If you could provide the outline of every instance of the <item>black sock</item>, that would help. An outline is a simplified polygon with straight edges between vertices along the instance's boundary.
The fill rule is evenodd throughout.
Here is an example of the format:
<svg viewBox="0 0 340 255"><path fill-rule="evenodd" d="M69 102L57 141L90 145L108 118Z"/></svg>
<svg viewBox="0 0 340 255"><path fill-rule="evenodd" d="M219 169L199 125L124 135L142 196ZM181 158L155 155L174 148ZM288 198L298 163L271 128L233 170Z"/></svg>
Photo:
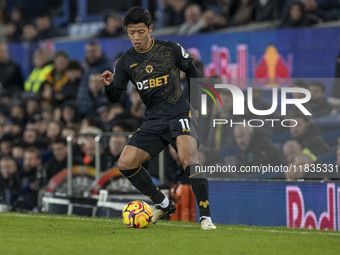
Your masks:
<svg viewBox="0 0 340 255"><path fill-rule="evenodd" d="M195 172L195 167L200 165L196 164L192 164L187 167L184 171L186 176L187 176L191 183L194 194L195 194L201 217L204 216L210 217L210 209L208 195L208 182L206 176L204 172ZM192 170L192 175L190 172L190 167Z"/></svg>
<svg viewBox="0 0 340 255"><path fill-rule="evenodd" d="M145 195L151 199L155 204L159 204L164 200L165 196L159 189L152 181L151 177L146 169L142 166L139 167L134 169L124 170L120 170L123 175L127 178L128 178L132 185Z"/></svg>

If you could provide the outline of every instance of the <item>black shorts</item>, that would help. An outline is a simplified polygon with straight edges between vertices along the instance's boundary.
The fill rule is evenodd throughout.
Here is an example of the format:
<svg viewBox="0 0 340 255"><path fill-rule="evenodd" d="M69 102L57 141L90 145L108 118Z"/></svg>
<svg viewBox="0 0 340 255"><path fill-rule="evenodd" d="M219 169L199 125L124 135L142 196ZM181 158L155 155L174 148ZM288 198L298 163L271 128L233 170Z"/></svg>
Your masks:
<svg viewBox="0 0 340 255"><path fill-rule="evenodd" d="M183 135L190 135L198 141L197 130L197 125L196 121L191 118L187 116L177 117L167 122L159 120L146 120L142 125L132 136L128 141L128 145L132 145L145 151L153 158L156 156L170 144L177 150L175 143L176 137Z"/></svg>

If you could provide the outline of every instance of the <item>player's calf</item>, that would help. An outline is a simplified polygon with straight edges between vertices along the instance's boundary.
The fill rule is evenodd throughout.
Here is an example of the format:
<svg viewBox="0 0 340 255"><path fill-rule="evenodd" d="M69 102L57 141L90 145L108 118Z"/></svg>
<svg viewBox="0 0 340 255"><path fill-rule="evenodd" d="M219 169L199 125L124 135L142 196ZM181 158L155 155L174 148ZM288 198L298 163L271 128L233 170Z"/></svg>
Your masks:
<svg viewBox="0 0 340 255"><path fill-rule="evenodd" d="M215 225L213 224L211 219L210 216L210 209L208 195L208 190L209 188L207 178L205 174L206 173L201 172L189 171L192 169L196 169L197 164L192 164L185 168L185 175L187 176L191 183L193 191L196 197L197 204L199 208L201 228L204 229L216 229Z"/></svg>
<svg viewBox="0 0 340 255"><path fill-rule="evenodd" d="M142 193L148 197L156 204L160 204L164 201L165 197L167 199L165 196L153 182L150 175L146 169L142 166L141 165L137 168L126 170L120 170L123 175L131 182L133 186L139 190Z"/></svg>

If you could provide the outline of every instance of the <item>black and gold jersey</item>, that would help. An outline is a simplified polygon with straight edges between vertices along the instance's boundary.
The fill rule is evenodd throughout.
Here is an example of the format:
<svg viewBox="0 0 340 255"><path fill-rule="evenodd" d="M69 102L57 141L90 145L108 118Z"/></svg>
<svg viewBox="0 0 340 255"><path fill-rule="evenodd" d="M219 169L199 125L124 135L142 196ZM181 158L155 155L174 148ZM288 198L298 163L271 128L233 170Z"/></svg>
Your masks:
<svg viewBox="0 0 340 255"><path fill-rule="evenodd" d="M173 42L153 39L152 46L147 50L142 52L138 52L133 48L124 53L116 65L114 74L113 87L121 89L125 89L129 80L134 84L139 93L142 100L146 107L145 114L147 119L161 119L168 120L179 115L187 115L190 109L190 105L187 98L183 93L180 84L180 75L179 70L186 72L193 66L192 59L186 51L180 45Z"/></svg>

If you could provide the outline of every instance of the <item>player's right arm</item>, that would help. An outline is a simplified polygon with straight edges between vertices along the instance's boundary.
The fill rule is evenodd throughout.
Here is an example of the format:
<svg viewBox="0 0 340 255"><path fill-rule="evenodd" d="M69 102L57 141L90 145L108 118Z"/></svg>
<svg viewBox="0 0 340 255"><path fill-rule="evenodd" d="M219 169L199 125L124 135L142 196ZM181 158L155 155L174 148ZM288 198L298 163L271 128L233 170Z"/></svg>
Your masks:
<svg viewBox="0 0 340 255"><path fill-rule="evenodd" d="M101 79L103 83L105 86L105 94L107 98L111 103L115 103L118 102L123 93L126 89L127 84L129 80L129 78L125 71L121 60L119 60L115 68L115 72L114 74L108 70L104 71L102 75L101 74Z"/></svg>

